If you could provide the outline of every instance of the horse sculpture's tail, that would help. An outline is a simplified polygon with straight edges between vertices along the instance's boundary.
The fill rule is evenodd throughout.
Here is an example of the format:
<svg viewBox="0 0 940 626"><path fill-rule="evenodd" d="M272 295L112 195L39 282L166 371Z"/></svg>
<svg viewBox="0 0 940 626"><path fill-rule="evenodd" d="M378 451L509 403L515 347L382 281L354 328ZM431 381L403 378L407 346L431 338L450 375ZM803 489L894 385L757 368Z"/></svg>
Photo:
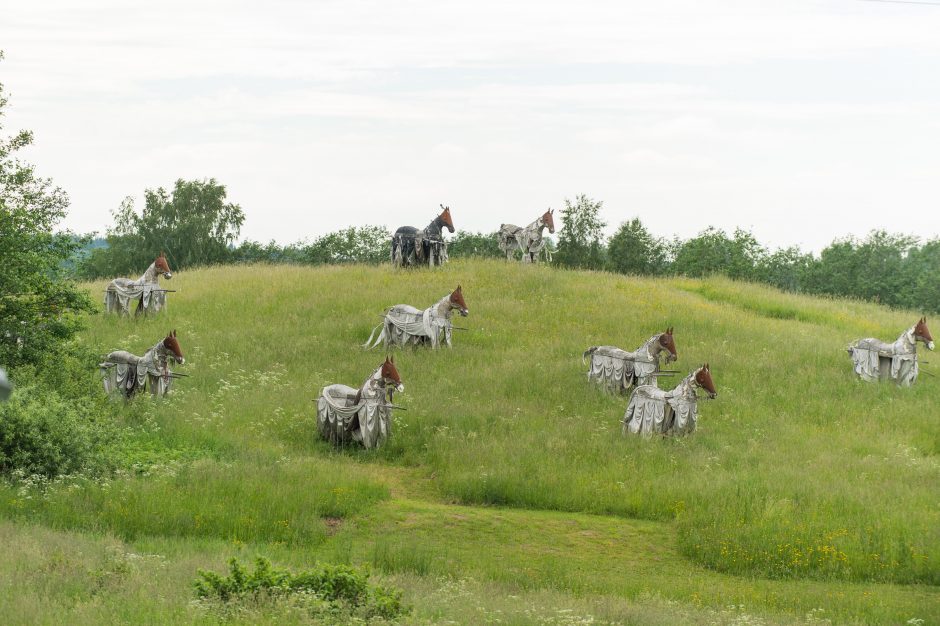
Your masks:
<svg viewBox="0 0 940 626"><path fill-rule="evenodd" d="M384 321L375 327L367 340L362 346L365 349L371 349L379 345L385 338L385 321ZM372 343L373 337L377 331L381 326L382 331L376 339L374 343Z"/></svg>
<svg viewBox="0 0 940 626"><path fill-rule="evenodd" d="M582 363L584 364L586 363L585 359L590 355L594 355L592 354L597 350L598 346L594 346L589 348L582 354Z"/></svg>

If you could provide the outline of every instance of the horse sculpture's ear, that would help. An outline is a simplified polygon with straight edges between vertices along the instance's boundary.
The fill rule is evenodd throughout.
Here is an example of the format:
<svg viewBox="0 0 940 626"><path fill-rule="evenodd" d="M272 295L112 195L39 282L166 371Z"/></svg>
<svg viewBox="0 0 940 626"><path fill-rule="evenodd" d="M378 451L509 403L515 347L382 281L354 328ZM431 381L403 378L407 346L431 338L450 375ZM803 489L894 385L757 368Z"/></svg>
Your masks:
<svg viewBox="0 0 940 626"><path fill-rule="evenodd" d="M394 356L391 356L390 361L393 365L395 361L394 360Z"/></svg>

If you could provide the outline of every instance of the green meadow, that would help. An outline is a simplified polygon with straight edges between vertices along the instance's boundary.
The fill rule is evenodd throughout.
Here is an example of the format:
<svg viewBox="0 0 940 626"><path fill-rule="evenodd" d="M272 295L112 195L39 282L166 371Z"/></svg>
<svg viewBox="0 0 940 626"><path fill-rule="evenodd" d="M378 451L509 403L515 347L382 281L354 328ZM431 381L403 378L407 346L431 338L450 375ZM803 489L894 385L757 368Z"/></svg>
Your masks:
<svg viewBox="0 0 940 626"><path fill-rule="evenodd" d="M49 483L0 485L0 613L9 624L192 623L314 623L314 618L288 603L262 603L223 615L195 601L192 587L198 568L224 571L228 558L264 556L281 567L304 568L319 560L367 567L375 580L401 589L412 610L403 623L510 624L940 624L940 377L939 361L929 354L913 389L856 381L844 347L856 337L894 339L920 316L860 302L803 297L723 279L653 279L483 261L457 261L437 270L395 271L386 266L229 266L177 273L167 312L142 320L92 315L78 341L98 355L124 348L140 355L174 328L187 358L171 396L157 402L145 396L108 407L124 434L115 451L122 468L108 480L68 477ZM360 349L386 307L405 302L424 309L461 284L471 316L457 319L453 350L395 352L404 387L388 445L378 450L334 449L316 435L315 399L323 385L339 382L356 387L384 360L384 351ZM719 396L699 404L699 430L685 438L624 439L619 430L627 399L605 395L587 382L580 354L591 345L612 344L631 350L665 327L673 325L683 374L708 360ZM98 385L94 362L89 362L88 385ZM105 282L87 285L97 300Z"/></svg>

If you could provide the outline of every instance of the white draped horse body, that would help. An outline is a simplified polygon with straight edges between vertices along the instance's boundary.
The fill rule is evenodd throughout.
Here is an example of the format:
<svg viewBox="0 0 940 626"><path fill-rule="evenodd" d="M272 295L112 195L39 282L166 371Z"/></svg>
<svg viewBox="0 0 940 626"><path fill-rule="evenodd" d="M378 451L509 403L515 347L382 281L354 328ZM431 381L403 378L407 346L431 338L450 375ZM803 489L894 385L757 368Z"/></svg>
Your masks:
<svg viewBox="0 0 940 626"><path fill-rule="evenodd" d="M672 327L665 331L653 336L634 352L629 352L613 346L594 346L583 352L582 361L590 355L590 367L587 373L588 379L603 386L609 392L623 394L632 386L651 385L656 386L661 364L661 357L665 352L667 362L676 360L677 356Z"/></svg>
<svg viewBox="0 0 940 626"><path fill-rule="evenodd" d="M125 278L117 278L111 281L105 291L104 302L106 312L129 315L129 302L138 299L136 314L158 312L166 307L166 290L161 289L158 281L161 274L167 279L173 278L166 260L162 252L159 257L150 265L142 276L136 280Z"/></svg>
<svg viewBox="0 0 940 626"><path fill-rule="evenodd" d="M506 256L507 260L511 260L515 250L521 250L523 263L537 263L540 255L544 252L547 262L551 260L542 232L547 227L550 233L554 233L553 211L549 210L536 220L525 227L517 226L513 224L502 224L497 234L499 247Z"/></svg>
<svg viewBox="0 0 940 626"><path fill-rule="evenodd" d="M168 366L169 357L175 358L179 364L183 364L185 360L176 337L176 331L175 330L140 357L126 351L115 351L108 354L104 362L99 365L105 391L108 395L118 395L129 398L148 387L153 396L164 396L170 391L174 375Z"/></svg>
<svg viewBox="0 0 940 626"><path fill-rule="evenodd" d="M384 342L385 347L395 346L404 347L410 345L414 346L427 344L434 348L439 347L442 343L451 348L452 323L451 319L453 311L457 310L464 317L468 315L468 310L462 295L461 285L457 289L423 311L406 304L396 305L387 310L383 317L383 322L375 327L363 347L369 349L373 348ZM373 338L380 327L381 331L373 343Z"/></svg>
<svg viewBox="0 0 940 626"><path fill-rule="evenodd" d="M651 436L655 434L673 434L680 435L693 432L697 424L697 402L696 387L702 387L713 399L716 394L707 363L690 374L673 389L668 391L649 385L638 386L632 393L623 420L623 434Z"/></svg>
<svg viewBox="0 0 940 626"><path fill-rule="evenodd" d="M877 382L883 380L890 380L901 386L910 386L916 381L919 371L916 349L917 342L921 341L932 351L934 347L933 341L926 324L926 319L922 318L918 323L902 333L895 342L889 343L873 338L860 339L851 344L847 349L852 360L855 373L863 380L870 382Z"/></svg>
<svg viewBox="0 0 940 626"><path fill-rule="evenodd" d="M392 404L394 391L402 392L404 389L393 360L388 359L374 371L358 390L342 384L332 384L323 388L317 402L317 423L320 436L335 445L356 442L368 449L380 447L391 434L392 420Z"/></svg>

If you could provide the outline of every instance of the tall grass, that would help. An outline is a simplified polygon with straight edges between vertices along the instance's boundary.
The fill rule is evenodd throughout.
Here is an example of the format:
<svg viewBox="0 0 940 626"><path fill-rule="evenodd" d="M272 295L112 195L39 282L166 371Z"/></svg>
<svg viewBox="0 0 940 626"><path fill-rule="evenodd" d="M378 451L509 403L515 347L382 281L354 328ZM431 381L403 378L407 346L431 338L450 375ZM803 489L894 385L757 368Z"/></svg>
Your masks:
<svg viewBox="0 0 940 626"><path fill-rule="evenodd" d="M464 502L610 514L654 520L677 520L678 541L686 556L721 571L759 576L940 583L940 519L935 500L940 477L940 443L936 423L937 380L925 377L911 390L857 382L843 347L854 338L873 335L893 339L917 317L867 304L784 295L770 289L722 280L636 279L602 273L567 272L488 261L455 262L437 271L394 271L385 267L225 267L177 275L168 314L137 322L98 317L83 339L103 352L118 347L142 350L174 326L189 360L175 400L162 406L159 421L179 441L202 440L254 468L282 455L311 455L354 463L372 460L423 468L443 495ZM379 451L333 451L315 437L313 401L322 386L335 381L358 386L385 354L358 350L385 308L401 302L426 307L461 283L471 312L451 351L403 351L396 359L408 392L396 400L410 409L397 414L390 445ZM612 344L631 349L665 326L675 326L682 372L709 360L720 394L716 401L701 403L699 432L683 439L625 440L619 432L626 399L605 396L587 383L579 354L590 345ZM231 532L239 513L229 511L230 520L211 532Z"/></svg>
<svg viewBox="0 0 940 626"><path fill-rule="evenodd" d="M940 615L935 587L872 583L940 583L940 517L935 500L940 477L940 433L936 424L937 380L926 376L912 389L861 384L853 378L844 346L859 336L895 337L918 316L855 302L800 297L722 279L640 279L488 261L460 261L436 270L394 271L386 267L222 267L177 274L166 313L142 320L94 316L79 341L99 355L120 347L140 354L175 327L188 361L170 397L157 401L142 397L107 411L127 430L112 455L125 470L108 480L68 477L56 483L0 485L0 517L18 522L0 526L0 535L21 547L0 577L20 598L0 594L0 612L22 622L214 621L188 607L188 585L197 567L219 569L233 552L250 559L256 547L280 561L304 568L313 559L367 564L403 582L416 603L416 623L444 620L564 623L566 606L615 622L747 621L752 606L762 614L799 616L823 606L850 622L895 622ZM406 385L387 446L377 451L331 447L316 436L314 401L322 386L339 381L357 387L384 358L384 352L359 350L384 308L401 302L426 307L461 283L472 314L460 320L453 350L396 352L396 362ZM624 439L619 432L626 399L606 395L587 383L580 355L589 345L612 344L631 349L667 326L675 326L682 372L709 360L720 397L700 405L700 431L681 439ZM152 562L107 556L120 541L135 542L134 550L168 555ZM304 616L250 614L241 622L305 623ZM38 549L47 539L65 564ZM498 505L517 509L454 507L452 503ZM589 594L603 594L606 608L592 607ZM723 615L728 602L748 606ZM430 496L448 504L415 503Z"/></svg>

